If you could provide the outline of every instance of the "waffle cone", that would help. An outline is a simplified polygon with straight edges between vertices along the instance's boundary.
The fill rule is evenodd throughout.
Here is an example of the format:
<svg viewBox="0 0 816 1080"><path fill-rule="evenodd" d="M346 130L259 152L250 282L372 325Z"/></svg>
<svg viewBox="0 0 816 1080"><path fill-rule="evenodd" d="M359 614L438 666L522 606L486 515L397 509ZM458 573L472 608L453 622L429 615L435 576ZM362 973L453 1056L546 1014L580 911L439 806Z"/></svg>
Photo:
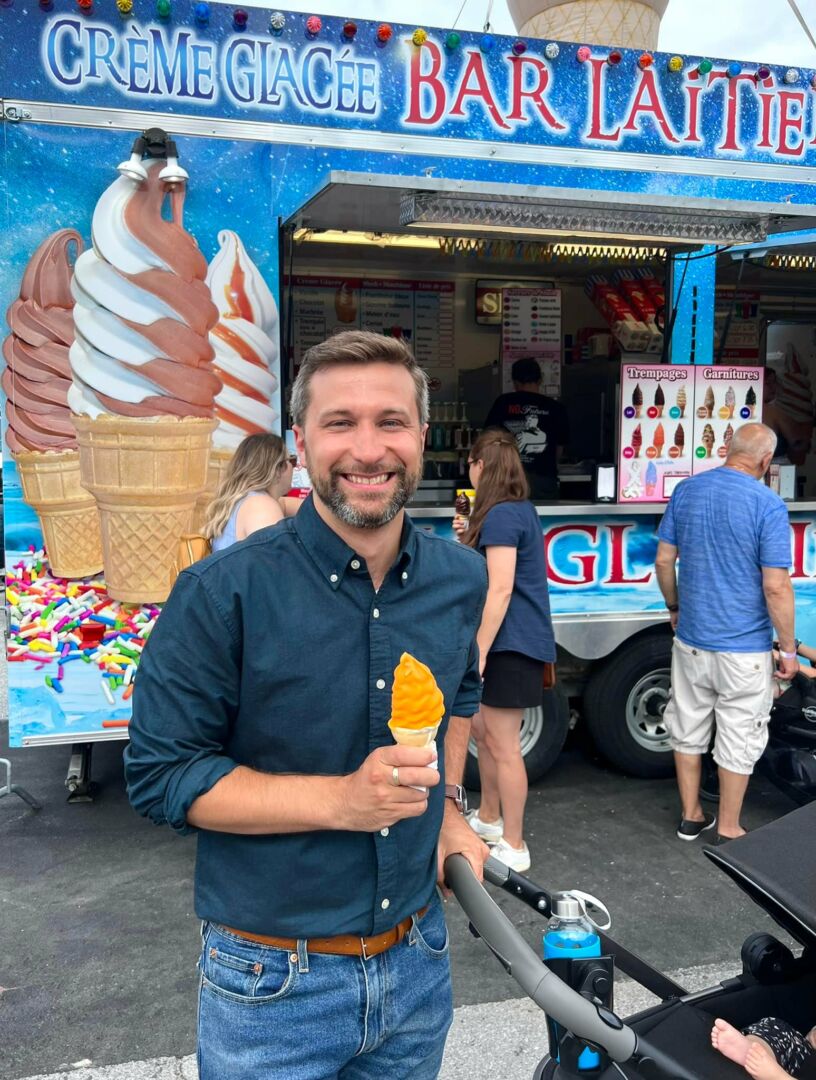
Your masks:
<svg viewBox="0 0 816 1080"><path fill-rule="evenodd" d="M656 49L661 18L669 0L511 0L508 5L520 36L605 45L643 49Z"/></svg>
<svg viewBox="0 0 816 1080"><path fill-rule="evenodd" d="M424 747L432 745L439 727L439 724L427 727L415 729L389 726L394 739L397 744L405 746Z"/></svg>
<svg viewBox="0 0 816 1080"><path fill-rule="evenodd" d="M60 578L82 578L98 574L103 566L103 560L99 518L94 497L80 483L79 454L75 449L57 452L24 451L13 455L25 500L38 514L51 573Z"/></svg>
<svg viewBox="0 0 816 1080"><path fill-rule="evenodd" d="M201 533L205 522L207 509L220 485L228 466L234 455L234 450L214 447L210 450L206 489L196 500L191 531L195 533Z"/></svg>
<svg viewBox="0 0 816 1080"><path fill-rule="evenodd" d="M107 591L115 599L130 603L152 603L165 601L173 584L179 537L190 530L196 501L206 488L212 432L217 422L212 419L159 417L135 418L103 414L97 417L73 416L77 431L82 484L94 495L99 513Z"/></svg>

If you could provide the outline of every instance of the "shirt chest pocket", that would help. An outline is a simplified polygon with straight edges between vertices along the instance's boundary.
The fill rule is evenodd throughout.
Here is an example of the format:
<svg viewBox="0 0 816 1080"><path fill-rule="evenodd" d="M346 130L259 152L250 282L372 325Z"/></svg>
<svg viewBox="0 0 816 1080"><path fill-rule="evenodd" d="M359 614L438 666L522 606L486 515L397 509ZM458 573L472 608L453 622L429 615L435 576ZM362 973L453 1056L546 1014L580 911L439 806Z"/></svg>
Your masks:
<svg viewBox="0 0 816 1080"><path fill-rule="evenodd" d="M422 651L416 654L431 670L444 698L446 715L451 715L464 676L467 670L468 649L463 648L457 649L442 649Z"/></svg>

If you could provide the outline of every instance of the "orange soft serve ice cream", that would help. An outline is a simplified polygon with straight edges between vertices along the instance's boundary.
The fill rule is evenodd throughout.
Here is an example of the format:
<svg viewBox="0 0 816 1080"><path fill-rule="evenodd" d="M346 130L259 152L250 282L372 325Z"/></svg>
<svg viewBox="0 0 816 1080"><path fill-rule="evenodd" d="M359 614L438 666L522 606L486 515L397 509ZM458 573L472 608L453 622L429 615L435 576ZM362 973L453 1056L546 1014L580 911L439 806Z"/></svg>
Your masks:
<svg viewBox="0 0 816 1080"><path fill-rule="evenodd" d="M408 653L403 653L394 674L391 717L389 726L397 742L403 744L428 745L444 715L445 708L443 696L430 669ZM422 740L418 742L402 739L404 734L415 736L422 732ZM429 729L434 729L429 739Z"/></svg>

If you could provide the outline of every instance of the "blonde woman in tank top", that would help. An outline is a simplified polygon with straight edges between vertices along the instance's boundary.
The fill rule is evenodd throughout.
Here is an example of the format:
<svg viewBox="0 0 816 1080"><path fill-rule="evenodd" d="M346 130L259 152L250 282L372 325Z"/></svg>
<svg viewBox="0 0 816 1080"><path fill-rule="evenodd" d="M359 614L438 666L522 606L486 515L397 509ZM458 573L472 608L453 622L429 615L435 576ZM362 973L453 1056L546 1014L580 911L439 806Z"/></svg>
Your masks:
<svg viewBox="0 0 816 1080"><path fill-rule="evenodd" d="M256 530L275 524L296 511L299 500L284 498L291 485L295 457L289 454L283 439L273 434L252 434L239 444L213 500L209 506L203 532L211 542L213 551L219 551L245 538Z"/></svg>

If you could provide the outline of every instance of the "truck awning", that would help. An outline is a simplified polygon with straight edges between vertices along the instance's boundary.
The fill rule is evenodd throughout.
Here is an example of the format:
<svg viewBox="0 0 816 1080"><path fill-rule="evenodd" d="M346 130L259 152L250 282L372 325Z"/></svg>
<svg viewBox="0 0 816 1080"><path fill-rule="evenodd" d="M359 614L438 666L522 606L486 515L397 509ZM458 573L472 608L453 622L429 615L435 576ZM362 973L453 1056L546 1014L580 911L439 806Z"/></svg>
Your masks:
<svg viewBox="0 0 816 1080"><path fill-rule="evenodd" d="M332 171L313 195L286 221L286 226L314 231L333 230L370 234L381 233L394 235L491 236L549 241L603 242L654 245L686 250L711 245L757 244L772 234L816 228L816 205L800 206L786 202L770 203L637 194L605 190L575 189L527 185L471 183L428 176L410 177Z"/></svg>

